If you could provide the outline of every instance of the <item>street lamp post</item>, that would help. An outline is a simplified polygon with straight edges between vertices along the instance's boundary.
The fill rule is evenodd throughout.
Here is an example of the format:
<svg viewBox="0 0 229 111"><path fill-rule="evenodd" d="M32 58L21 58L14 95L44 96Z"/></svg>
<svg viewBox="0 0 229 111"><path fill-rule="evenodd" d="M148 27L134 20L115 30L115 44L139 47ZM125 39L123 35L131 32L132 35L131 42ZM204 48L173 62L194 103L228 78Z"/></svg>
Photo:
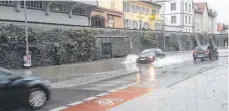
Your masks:
<svg viewBox="0 0 229 111"><path fill-rule="evenodd" d="M165 12L165 1L163 1L163 16L162 27L162 31L164 38L164 52L166 50L165 47L165 41L166 39L164 29L165 21L165 17L164 12L165 14L164 10Z"/></svg>
<svg viewBox="0 0 229 111"><path fill-rule="evenodd" d="M29 53L29 49L28 38L28 34L27 30L28 32L27 18L27 13L26 4L26 0L24 0L24 4L25 18L25 32L26 46L25 56L23 57L24 61L24 65L27 69L28 68L31 66L31 55Z"/></svg>
<svg viewBox="0 0 229 111"><path fill-rule="evenodd" d="M24 0L24 4L25 18L25 30L26 44L26 55L29 54L29 50L28 41L28 36L27 29L28 31L27 22L27 13L26 4L26 0Z"/></svg>

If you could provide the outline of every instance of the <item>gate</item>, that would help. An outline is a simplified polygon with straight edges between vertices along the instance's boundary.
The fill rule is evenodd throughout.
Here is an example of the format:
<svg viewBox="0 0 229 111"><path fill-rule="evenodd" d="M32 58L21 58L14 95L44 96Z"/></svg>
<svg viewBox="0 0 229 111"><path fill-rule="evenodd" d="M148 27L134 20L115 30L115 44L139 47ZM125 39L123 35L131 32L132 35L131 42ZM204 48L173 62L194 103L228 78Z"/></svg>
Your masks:
<svg viewBox="0 0 229 111"><path fill-rule="evenodd" d="M112 47L111 43L102 43L102 50L103 58L111 58L112 56Z"/></svg>

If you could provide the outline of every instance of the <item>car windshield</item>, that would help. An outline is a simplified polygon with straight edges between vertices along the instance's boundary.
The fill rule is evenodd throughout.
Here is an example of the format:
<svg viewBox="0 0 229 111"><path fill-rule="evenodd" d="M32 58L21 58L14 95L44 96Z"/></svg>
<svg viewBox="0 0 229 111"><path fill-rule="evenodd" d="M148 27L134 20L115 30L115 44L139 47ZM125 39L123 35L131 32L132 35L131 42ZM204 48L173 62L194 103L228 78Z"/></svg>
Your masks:
<svg viewBox="0 0 229 111"><path fill-rule="evenodd" d="M150 50L145 50L140 53L140 56L151 56L155 54L156 50L152 49Z"/></svg>
<svg viewBox="0 0 229 111"><path fill-rule="evenodd" d="M20 73L17 73L13 71L3 68L0 67L0 72L1 72L8 75L15 76L20 76Z"/></svg>

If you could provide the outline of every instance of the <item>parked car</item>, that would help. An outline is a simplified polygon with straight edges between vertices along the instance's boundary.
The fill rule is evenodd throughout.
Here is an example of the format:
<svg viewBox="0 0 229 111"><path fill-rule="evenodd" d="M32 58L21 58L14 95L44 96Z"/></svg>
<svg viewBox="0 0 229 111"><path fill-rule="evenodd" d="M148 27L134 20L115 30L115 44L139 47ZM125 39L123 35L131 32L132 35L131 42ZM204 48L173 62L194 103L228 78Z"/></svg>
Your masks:
<svg viewBox="0 0 229 111"><path fill-rule="evenodd" d="M211 45L198 45L200 46L196 46L194 51L193 52L193 60L196 61L197 59L201 59L203 62L204 58L207 58L211 60L214 58L218 59L218 53L217 48Z"/></svg>
<svg viewBox="0 0 229 111"><path fill-rule="evenodd" d="M8 110L12 108L22 107L26 107L30 109L38 109L45 105L45 104L50 98L50 89L49 91L50 82L46 80L43 80L38 77L27 77L23 76L16 72L13 72L9 70L2 68L0 68L0 110Z"/></svg>
<svg viewBox="0 0 229 111"><path fill-rule="evenodd" d="M137 63L144 64L152 63L159 58L161 59L166 57L165 53L160 49L158 48L154 48L150 49L146 49L142 51L139 55L137 59Z"/></svg>

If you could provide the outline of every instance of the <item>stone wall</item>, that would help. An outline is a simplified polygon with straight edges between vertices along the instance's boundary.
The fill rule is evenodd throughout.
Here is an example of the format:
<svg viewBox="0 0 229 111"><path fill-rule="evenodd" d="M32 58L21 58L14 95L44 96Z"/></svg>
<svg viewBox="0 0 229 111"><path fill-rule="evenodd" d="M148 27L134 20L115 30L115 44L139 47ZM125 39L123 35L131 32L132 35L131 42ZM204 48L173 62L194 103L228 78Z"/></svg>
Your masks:
<svg viewBox="0 0 229 111"><path fill-rule="evenodd" d="M177 32L165 32L165 35L161 32L154 31L138 30L110 29L104 28L97 28L74 26L63 26L52 24L43 24L29 23L28 25L29 45L32 56L32 67L51 65L55 65L55 58L52 53L54 49L53 44L57 42L63 41L68 39L68 34L70 30L84 29L93 30L97 32L95 46L96 50L93 54L91 59L101 59L103 56L102 43L111 43L112 55L113 57L122 56L128 55L130 53L134 53L136 54L140 52L144 49L158 47L164 51L164 41L165 43L165 51L173 51L190 50L194 48L198 44L206 44L212 40L216 41L217 46L224 46L224 41L229 36L225 35L214 35L213 40L211 35L198 34ZM24 28L24 24L19 22L12 22L0 21L0 67L15 69L22 68L23 64L23 56L25 52ZM68 63L83 62L79 60L74 60ZM10 42L10 46L4 42ZM150 38L150 42L146 41ZM132 42L132 48L130 47ZM65 54L70 56L70 54Z"/></svg>

